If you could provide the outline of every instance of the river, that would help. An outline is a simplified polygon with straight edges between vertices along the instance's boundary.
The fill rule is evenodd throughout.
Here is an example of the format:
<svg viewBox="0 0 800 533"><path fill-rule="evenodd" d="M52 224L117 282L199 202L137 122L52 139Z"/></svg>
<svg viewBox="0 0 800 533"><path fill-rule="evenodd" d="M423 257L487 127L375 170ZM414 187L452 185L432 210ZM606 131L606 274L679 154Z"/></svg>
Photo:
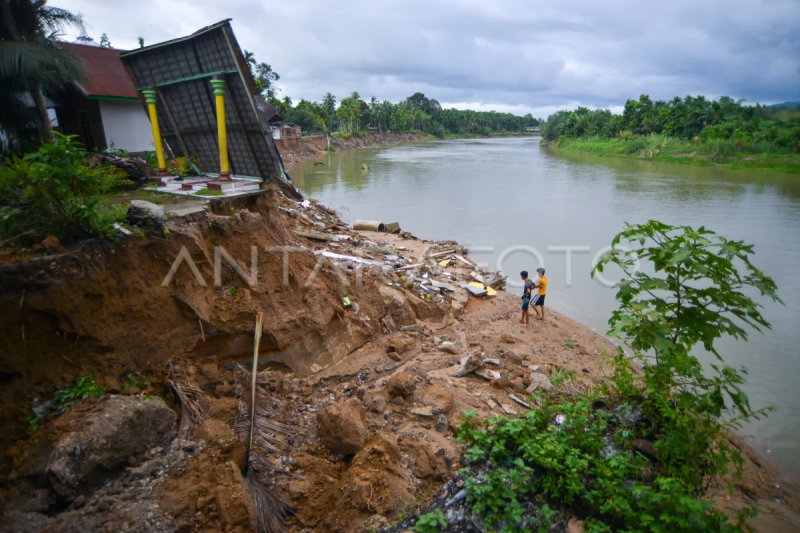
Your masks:
<svg viewBox="0 0 800 533"><path fill-rule="evenodd" d="M538 137L427 142L353 150L295 164L290 170L298 188L339 212L344 220L367 219L396 222L413 234L424 239L453 239L471 247L471 257L493 270L502 269L514 282L523 268L533 272L542 260L549 280L547 305L603 333L615 304L614 290L589 276L593 259L628 222L644 222L651 218L675 225L705 226L723 236L755 244L755 265L774 278L786 307L762 300L764 315L774 328L763 335L753 332L748 343L723 341L719 350L729 364L749 368L746 389L754 408L773 406L776 410L765 419L748 424L742 432L751 444L793 480L800 481L800 251L800 176L718 169L560 153L540 149ZM564 247L577 247L572 253L571 281Z"/></svg>

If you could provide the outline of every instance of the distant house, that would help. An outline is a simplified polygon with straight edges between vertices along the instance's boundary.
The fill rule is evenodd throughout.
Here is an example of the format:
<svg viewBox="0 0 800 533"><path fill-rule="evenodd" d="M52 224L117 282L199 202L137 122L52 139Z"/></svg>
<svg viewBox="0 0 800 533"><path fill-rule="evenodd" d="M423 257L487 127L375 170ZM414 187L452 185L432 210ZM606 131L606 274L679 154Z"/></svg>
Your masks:
<svg viewBox="0 0 800 533"><path fill-rule="evenodd" d="M300 138L302 135L300 126L295 124L271 124L271 129L274 139Z"/></svg>
<svg viewBox="0 0 800 533"><path fill-rule="evenodd" d="M57 46L85 60L88 81L75 85L75 89L56 103L57 129L66 134L76 135L88 150L101 149L112 147L130 152L140 152L154 150L154 141L149 118L140 100L136 89L119 58L121 50L100 47L93 44L86 44L59 42Z"/></svg>
<svg viewBox="0 0 800 533"><path fill-rule="evenodd" d="M540 130L539 126L526 126L526 128L525 128L527 132L534 132L538 133Z"/></svg>

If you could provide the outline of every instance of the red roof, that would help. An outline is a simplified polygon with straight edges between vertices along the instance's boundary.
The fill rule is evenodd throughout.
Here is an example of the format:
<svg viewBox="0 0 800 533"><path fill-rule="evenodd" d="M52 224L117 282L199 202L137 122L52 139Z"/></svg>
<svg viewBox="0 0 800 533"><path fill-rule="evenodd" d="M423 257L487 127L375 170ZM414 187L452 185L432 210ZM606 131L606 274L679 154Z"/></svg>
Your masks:
<svg viewBox="0 0 800 533"><path fill-rule="evenodd" d="M119 58L122 50L85 45L74 43L58 42L58 47L84 59L88 75L88 81L78 84L87 96L127 98L139 98L136 89Z"/></svg>

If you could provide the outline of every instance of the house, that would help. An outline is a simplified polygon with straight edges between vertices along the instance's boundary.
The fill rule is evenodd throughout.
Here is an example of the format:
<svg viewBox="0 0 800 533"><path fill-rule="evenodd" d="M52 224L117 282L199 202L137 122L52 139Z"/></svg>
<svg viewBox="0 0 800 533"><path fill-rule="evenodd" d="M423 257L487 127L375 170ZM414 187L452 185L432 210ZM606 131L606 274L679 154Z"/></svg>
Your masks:
<svg viewBox="0 0 800 533"><path fill-rule="evenodd" d="M75 84L75 88L57 102L56 111L58 122L58 130L65 134L76 135L88 150L114 148L132 152L153 151L154 147L153 135L149 119L140 100L136 88L127 73L119 57L123 51L89 44L58 42L59 47L83 59L86 65L88 79L85 83Z"/></svg>
<svg viewBox="0 0 800 533"><path fill-rule="evenodd" d="M538 133L540 130L539 126L526 126L525 129L527 132L531 132Z"/></svg>
<svg viewBox="0 0 800 533"><path fill-rule="evenodd" d="M292 138L300 138L302 135L300 126L295 124L271 124L271 129L274 140Z"/></svg>

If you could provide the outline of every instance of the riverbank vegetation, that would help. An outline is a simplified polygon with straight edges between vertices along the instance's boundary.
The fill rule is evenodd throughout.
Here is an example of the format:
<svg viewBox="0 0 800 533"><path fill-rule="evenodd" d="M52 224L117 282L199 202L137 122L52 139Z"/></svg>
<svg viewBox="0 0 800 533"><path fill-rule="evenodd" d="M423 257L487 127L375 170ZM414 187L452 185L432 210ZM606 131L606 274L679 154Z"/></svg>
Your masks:
<svg viewBox="0 0 800 533"><path fill-rule="evenodd" d="M344 98L336 106L336 97L328 92L321 102L302 100L294 104L289 96L282 99L269 98L270 103L276 106L286 122L299 124L304 132L322 134L337 132L341 135L355 135L361 132L423 132L438 138L475 135L480 137L496 134L526 132L526 127L538 126L539 120L529 115L519 116L508 113L482 112L467 110L443 109L439 102L419 92L398 103L380 101L374 96L367 102L356 91Z"/></svg>
<svg viewBox="0 0 800 533"><path fill-rule="evenodd" d="M724 96L717 101L710 101L701 96L653 102L646 94L637 100L628 100L621 115L612 114L609 110L591 110L581 107L573 111L560 111L550 115L541 128L546 145L563 149L609 156L635 158L735 168L767 169L788 172L800 172L800 108L747 106Z"/></svg>
<svg viewBox="0 0 800 533"><path fill-rule="evenodd" d="M635 370L621 349L612 360L613 376L600 387L582 395L539 395L527 400L536 406L517 420L499 416L476 426L472 412L460 426L459 440L468 446L459 476L465 484L467 504L495 531L545 531L574 517L583 521L588 531L709 532L752 531L746 521L757 512L756 506L744 506L733 517L715 508L707 498L709 488L740 476L744 459L726 429L765 415L767 410L753 410L742 390L745 370L727 367L715 344L723 335L746 341L749 331L770 328L757 303L743 292L747 291L780 303L775 282L752 264L753 246L719 236L704 228L674 227L653 221L629 226L612 240L612 247L595 268L601 273L609 264L621 268L624 278L617 284L619 307L610 317L610 334L624 339L643 369ZM699 345L718 359L705 367L691 351ZM638 269L639 262L650 262L652 275ZM432 512L415 531L423 531L434 517Z"/></svg>

